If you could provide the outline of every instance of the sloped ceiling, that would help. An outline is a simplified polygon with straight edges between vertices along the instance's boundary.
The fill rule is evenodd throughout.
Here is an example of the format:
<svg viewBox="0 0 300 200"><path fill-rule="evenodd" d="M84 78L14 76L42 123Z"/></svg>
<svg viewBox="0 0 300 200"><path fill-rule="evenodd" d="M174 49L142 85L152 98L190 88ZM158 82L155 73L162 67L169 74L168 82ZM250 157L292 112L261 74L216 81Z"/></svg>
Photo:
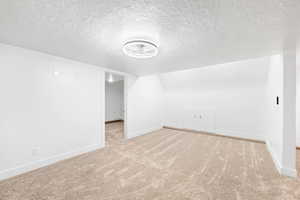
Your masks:
<svg viewBox="0 0 300 200"><path fill-rule="evenodd" d="M23 47L112 69L138 75L143 75L198 67L269 55L279 52L287 44L294 44L299 34L300 24L300 0L294 0L1 0L0 5L0 42ZM159 55L149 59L136 59L125 56L122 51L123 44L130 39L138 39L149 39L159 46Z"/></svg>

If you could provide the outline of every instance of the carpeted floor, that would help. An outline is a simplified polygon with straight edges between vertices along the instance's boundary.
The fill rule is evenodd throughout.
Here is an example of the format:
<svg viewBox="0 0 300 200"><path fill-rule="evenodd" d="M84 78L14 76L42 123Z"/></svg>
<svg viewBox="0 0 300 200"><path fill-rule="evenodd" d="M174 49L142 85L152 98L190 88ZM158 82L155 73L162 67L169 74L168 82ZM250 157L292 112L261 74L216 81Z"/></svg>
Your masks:
<svg viewBox="0 0 300 200"><path fill-rule="evenodd" d="M106 146L109 146L119 144L126 142L124 139L124 123L122 122L115 122L113 123L109 123L105 125L105 132Z"/></svg>
<svg viewBox="0 0 300 200"><path fill-rule="evenodd" d="M82 155L5 181L0 183L0 200L7 200L63 200L117 200L121 199L128 200L139 199L159 200L163 199L182 200L192 199L201 200L300 200L300 179L283 177L278 174L264 144L250 142L220 137L166 129L162 129L143 136L126 141L115 135L109 135L119 131L110 131L107 137L109 145L103 149ZM123 130L116 124L112 124L107 130ZM300 158L298 151L298 163Z"/></svg>

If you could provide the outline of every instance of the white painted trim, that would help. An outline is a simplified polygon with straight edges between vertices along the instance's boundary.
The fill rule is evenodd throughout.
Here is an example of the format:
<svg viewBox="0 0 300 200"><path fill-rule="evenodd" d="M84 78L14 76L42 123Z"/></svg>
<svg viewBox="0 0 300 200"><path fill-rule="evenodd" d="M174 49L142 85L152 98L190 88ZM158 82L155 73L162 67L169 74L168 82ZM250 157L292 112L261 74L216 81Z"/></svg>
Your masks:
<svg viewBox="0 0 300 200"><path fill-rule="evenodd" d="M65 153L50 157L46 159L42 159L37 161L28 163L17 167L0 171L0 180L2 180L18 175L43 167L47 166L66 159L83 154L89 152L97 150L102 148L105 146L98 144L94 144L96 145L91 145L80 149L75 151Z"/></svg>
<svg viewBox="0 0 300 200"><path fill-rule="evenodd" d="M123 115L124 119L123 126L124 138L126 139L128 138L127 134L128 136L128 122L127 109L128 105L127 107L128 97L128 76L124 76L123 89L123 107L124 105L123 109L124 111Z"/></svg>
<svg viewBox="0 0 300 200"><path fill-rule="evenodd" d="M163 126L156 126L158 127L153 127L141 130L136 131L132 131L127 135L127 139L131 139L135 137L144 135L149 133L155 131L159 130L163 128Z"/></svg>
<svg viewBox="0 0 300 200"><path fill-rule="evenodd" d="M282 168L281 170L281 174L287 176L295 178L297 177L297 170L296 169L286 168Z"/></svg>
<svg viewBox="0 0 300 200"><path fill-rule="evenodd" d="M265 141L265 138L262 136L265 134L257 134L253 135L253 133L242 132L246 134L242 135L239 132L226 130L222 129L216 129L212 131L208 131L216 134L220 134L226 136L241 138L246 139L254 140Z"/></svg>
<svg viewBox="0 0 300 200"><path fill-rule="evenodd" d="M274 163L276 168L281 175L281 171L282 167L274 151L273 150L269 141L266 141L266 145L268 150L271 155L271 157Z"/></svg>
<svg viewBox="0 0 300 200"><path fill-rule="evenodd" d="M181 127L175 126L171 125L173 124L168 125L168 124L163 126L168 127L169 127L181 129L185 129L195 131L209 133L213 135L214 134L226 136L238 138L245 139L255 140L264 142L265 140L266 139L262 136L265 134L258 134L254 135L249 133L250 134L246 134L242 135L238 132L234 131L230 131L223 129L191 129L185 126L179 126Z"/></svg>
<svg viewBox="0 0 300 200"><path fill-rule="evenodd" d="M270 152L271 156L276 168L281 175L292 177L297 177L297 171L296 169L286 168L282 166L277 157L269 141L266 141L266 145L269 152Z"/></svg>
<svg viewBox="0 0 300 200"><path fill-rule="evenodd" d="M103 102L101 106L102 108L102 128L100 142L102 139L103 143L103 147L107 146L106 145L106 130L105 126L106 118L106 113L105 115L106 111L106 77L105 73L103 73L104 79L102 83L100 84L103 84L103 88L101 89L103 89L102 102Z"/></svg>

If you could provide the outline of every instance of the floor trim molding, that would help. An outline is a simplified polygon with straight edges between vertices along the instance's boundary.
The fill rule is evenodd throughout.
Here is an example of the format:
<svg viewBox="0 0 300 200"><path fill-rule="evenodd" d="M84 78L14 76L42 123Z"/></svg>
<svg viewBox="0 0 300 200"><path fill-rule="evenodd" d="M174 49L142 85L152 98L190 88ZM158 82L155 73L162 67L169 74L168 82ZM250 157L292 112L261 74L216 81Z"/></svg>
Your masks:
<svg viewBox="0 0 300 200"><path fill-rule="evenodd" d="M164 127L160 126L153 126L155 127L150 127L142 130L134 131L129 131L129 133L126 137L126 139L131 139L135 137L141 136L152 132L155 131L159 130Z"/></svg>
<svg viewBox="0 0 300 200"><path fill-rule="evenodd" d="M277 170L281 175L292 177L294 178L297 177L297 170L295 169L287 168L282 166L277 157L274 151L273 150L271 143L268 141L266 141L266 145L268 150L271 155L273 162L274 163Z"/></svg>
<svg viewBox="0 0 300 200"><path fill-rule="evenodd" d="M105 124L114 123L119 122L123 122L125 120L120 120L122 119L118 120L114 120L110 121L105 121Z"/></svg>
<svg viewBox="0 0 300 200"><path fill-rule="evenodd" d="M274 151L273 150L269 141L266 141L266 145L268 150L271 155L272 160L278 172L281 174L282 170L282 167Z"/></svg>
<svg viewBox="0 0 300 200"><path fill-rule="evenodd" d="M94 144L96 145L92 145L85 147L84 147L75 151L64 153L57 155L44 159L39 160L21 165L14 168L12 168L0 171L0 181L19 175L44 167L58 162L64 160L86 153L100 149L104 147L105 146L98 144Z"/></svg>
<svg viewBox="0 0 300 200"><path fill-rule="evenodd" d="M183 131L194 133L201 134L209 135L213 136L222 137L233 139L246 141L258 143L262 143L265 144L265 141L252 139L243 138L241 137L229 136L216 133L204 131L199 131L191 129L179 128L172 127L168 126L163 126L163 128L170 129L174 130Z"/></svg>

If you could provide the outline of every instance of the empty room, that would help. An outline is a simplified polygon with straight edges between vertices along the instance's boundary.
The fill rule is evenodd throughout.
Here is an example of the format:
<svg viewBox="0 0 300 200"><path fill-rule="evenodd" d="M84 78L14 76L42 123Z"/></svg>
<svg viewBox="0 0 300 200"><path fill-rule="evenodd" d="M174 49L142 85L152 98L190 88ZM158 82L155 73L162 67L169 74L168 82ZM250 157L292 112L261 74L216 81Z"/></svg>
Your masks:
<svg viewBox="0 0 300 200"><path fill-rule="evenodd" d="M300 200L300 0L114 0L0 0L0 200L208 200Z"/></svg>

